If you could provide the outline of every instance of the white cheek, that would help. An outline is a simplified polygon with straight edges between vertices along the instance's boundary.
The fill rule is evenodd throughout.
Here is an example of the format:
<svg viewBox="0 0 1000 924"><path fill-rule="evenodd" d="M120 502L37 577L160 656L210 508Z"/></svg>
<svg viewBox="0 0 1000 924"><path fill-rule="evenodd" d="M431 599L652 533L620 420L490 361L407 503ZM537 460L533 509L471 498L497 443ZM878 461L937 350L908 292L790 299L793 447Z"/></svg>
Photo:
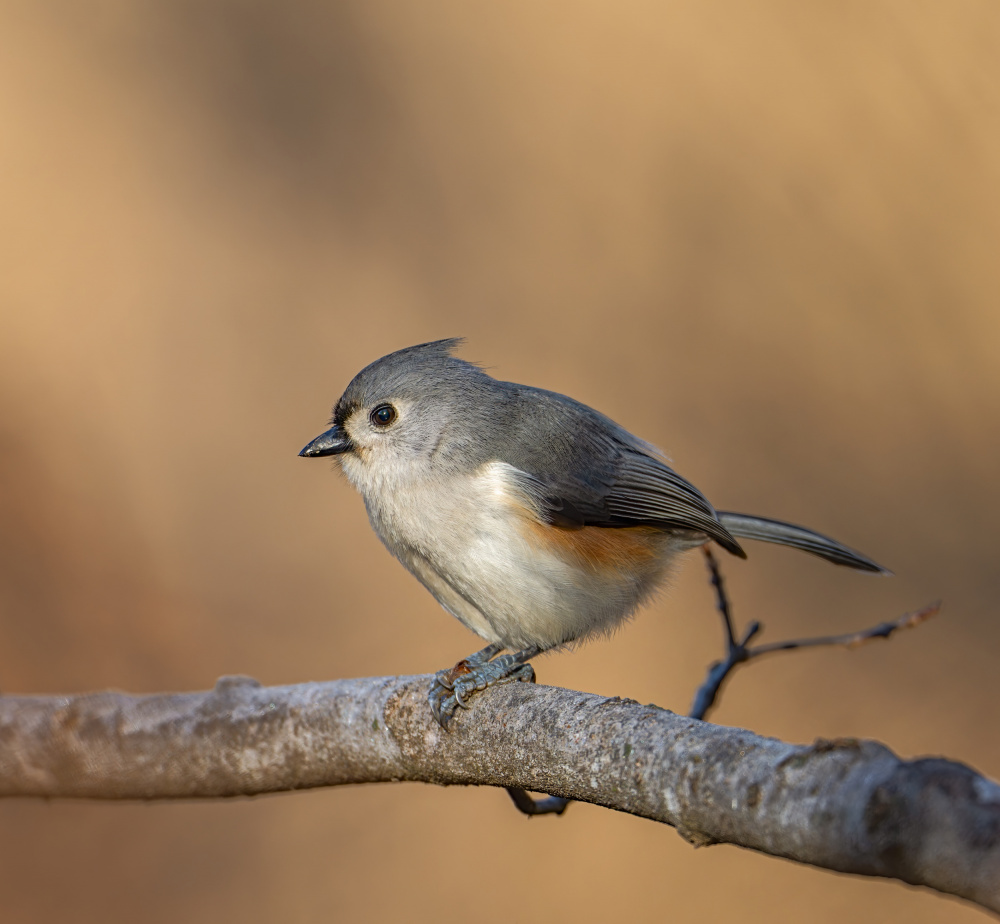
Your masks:
<svg viewBox="0 0 1000 924"><path fill-rule="evenodd" d="M380 445L376 444L361 448L345 454L342 458L343 471L352 485L363 497L367 504L382 508L402 491L411 474L410 467L397 460L391 451L391 447Z"/></svg>
<svg viewBox="0 0 1000 924"><path fill-rule="evenodd" d="M340 459L342 468L350 483L357 489L361 490L361 483L365 478L365 465L355 452L349 452L342 455Z"/></svg>

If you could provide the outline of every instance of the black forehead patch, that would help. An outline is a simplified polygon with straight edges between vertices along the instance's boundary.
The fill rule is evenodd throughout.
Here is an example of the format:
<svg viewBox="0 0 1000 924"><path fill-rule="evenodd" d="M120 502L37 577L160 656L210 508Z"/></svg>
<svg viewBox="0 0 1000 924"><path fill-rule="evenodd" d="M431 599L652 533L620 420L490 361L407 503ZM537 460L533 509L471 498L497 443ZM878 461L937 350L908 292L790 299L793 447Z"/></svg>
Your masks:
<svg viewBox="0 0 1000 924"><path fill-rule="evenodd" d="M343 427L346 421L361 405L355 400L346 400L343 396L338 402L334 409L331 423L336 426Z"/></svg>

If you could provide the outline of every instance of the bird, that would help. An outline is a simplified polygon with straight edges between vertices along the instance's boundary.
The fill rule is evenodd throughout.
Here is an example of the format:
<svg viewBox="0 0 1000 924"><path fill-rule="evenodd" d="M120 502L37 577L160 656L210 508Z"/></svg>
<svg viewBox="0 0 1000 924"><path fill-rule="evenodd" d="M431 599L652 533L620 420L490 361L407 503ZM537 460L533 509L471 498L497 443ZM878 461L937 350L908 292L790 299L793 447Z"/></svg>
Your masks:
<svg viewBox="0 0 1000 924"><path fill-rule="evenodd" d="M454 355L463 339L451 337L400 349L372 362L354 376L334 407L330 428L307 444L298 455L309 458L333 457L364 502L371 525L386 548L450 613L488 644L453 667L437 672L427 694L434 717L444 730L473 694L495 684L535 679L530 659L596 635L612 633L667 582L682 553L713 542L737 557L747 558L739 539L775 543L808 552L841 566L879 574L891 573L869 558L813 530L774 519L716 510L700 491L671 468L660 451L593 408L557 392L495 379L479 366Z"/></svg>

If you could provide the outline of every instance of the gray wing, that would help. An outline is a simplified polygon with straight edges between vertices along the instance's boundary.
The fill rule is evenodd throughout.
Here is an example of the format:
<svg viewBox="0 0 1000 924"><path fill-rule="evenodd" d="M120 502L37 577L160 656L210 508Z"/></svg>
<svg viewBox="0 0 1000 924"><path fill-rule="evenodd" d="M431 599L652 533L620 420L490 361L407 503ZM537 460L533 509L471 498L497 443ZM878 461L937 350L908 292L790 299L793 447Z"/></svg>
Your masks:
<svg viewBox="0 0 1000 924"><path fill-rule="evenodd" d="M530 475L535 487L531 492L548 522L564 528L580 528L587 526L614 528L653 526L663 529L704 533L735 555L745 558L746 554L731 533L720 523L712 506L696 488L664 464L657 460L624 450L621 454L615 476L604 483L535 474Z"/></svg>
<svg viewBox="0 0 1000 924"><path fill-rule="evenodd" d="M526 420L519 414L519 437L498 448L498 456L526 475L523 484L548 522L564 528L653 526L667 530L680 530L706 534L738 557L747 557L738 542L720 521L714 509L702 493L652 454L656 450L594 410L563 396L521 386L524 392L530 391L531 413Z"/></svg>
<svg viewBox="0 0 1000 924"><path fill-rule="evenodd" d="M547 521L562 528L652 526L668 530L683 530L705 534L739 557L747 557L734 536L785 545L815 554L837 564L872 572L890 573L865 556L819 533L781 521L730 512L717 513L701 492L657 458L657 450L592 409L559 394L503 383L508 388L503 404L492 409L494 417L503 417L504 427L483 429L506 434L502 445L488 443L480 447L485 458L500 458L517 469L524 489Z"/></svg>

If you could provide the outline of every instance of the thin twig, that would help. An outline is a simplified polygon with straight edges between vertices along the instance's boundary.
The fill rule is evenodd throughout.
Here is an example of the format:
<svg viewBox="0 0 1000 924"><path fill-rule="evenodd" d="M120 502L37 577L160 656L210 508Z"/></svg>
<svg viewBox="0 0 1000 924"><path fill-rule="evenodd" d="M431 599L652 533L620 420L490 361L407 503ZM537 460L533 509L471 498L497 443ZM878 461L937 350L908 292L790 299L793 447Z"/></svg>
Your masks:
<svg viewBox="0 0 1000 924"><path fill-rule="evenodd" d="M513 787L505 787L507 791L517 808L524 814L528 816L551 814L561 815L572 800L557 796L549 796L536 800L525 790Z"/></svg>
<svg viewBox="0 0 1000 924"><path fill-rule="evenodd" d="M907 613L895 620L888 621L864 630L840 635L773 643L757 646L750 650L750 656L755 657L773 652L813 646L841 646L853 649L873 639L888 638L897 630L912 628L920 624L938 613L941 607L941 600L910 613Z"/></svg>
<svg viewBox="0 0 1000 924"><path fill-rule="evenodd" d="M689 717L704 719L716 702L722 684L737 666L765 654L819 646L840 646L853 648L877 638L888 638L897 630L915 627L939 612L941 605L939 601L890 621L859 631L840 635L791 640L749 647L749 643L762 629L762 624L756 621L750 623L741 640L737 641L731 610L718 563L707 545L703 550L710 573L710 581L716 593L717 608L722 618L727 649L725 658L712 664L704 681L696 694Z"/></svg>

